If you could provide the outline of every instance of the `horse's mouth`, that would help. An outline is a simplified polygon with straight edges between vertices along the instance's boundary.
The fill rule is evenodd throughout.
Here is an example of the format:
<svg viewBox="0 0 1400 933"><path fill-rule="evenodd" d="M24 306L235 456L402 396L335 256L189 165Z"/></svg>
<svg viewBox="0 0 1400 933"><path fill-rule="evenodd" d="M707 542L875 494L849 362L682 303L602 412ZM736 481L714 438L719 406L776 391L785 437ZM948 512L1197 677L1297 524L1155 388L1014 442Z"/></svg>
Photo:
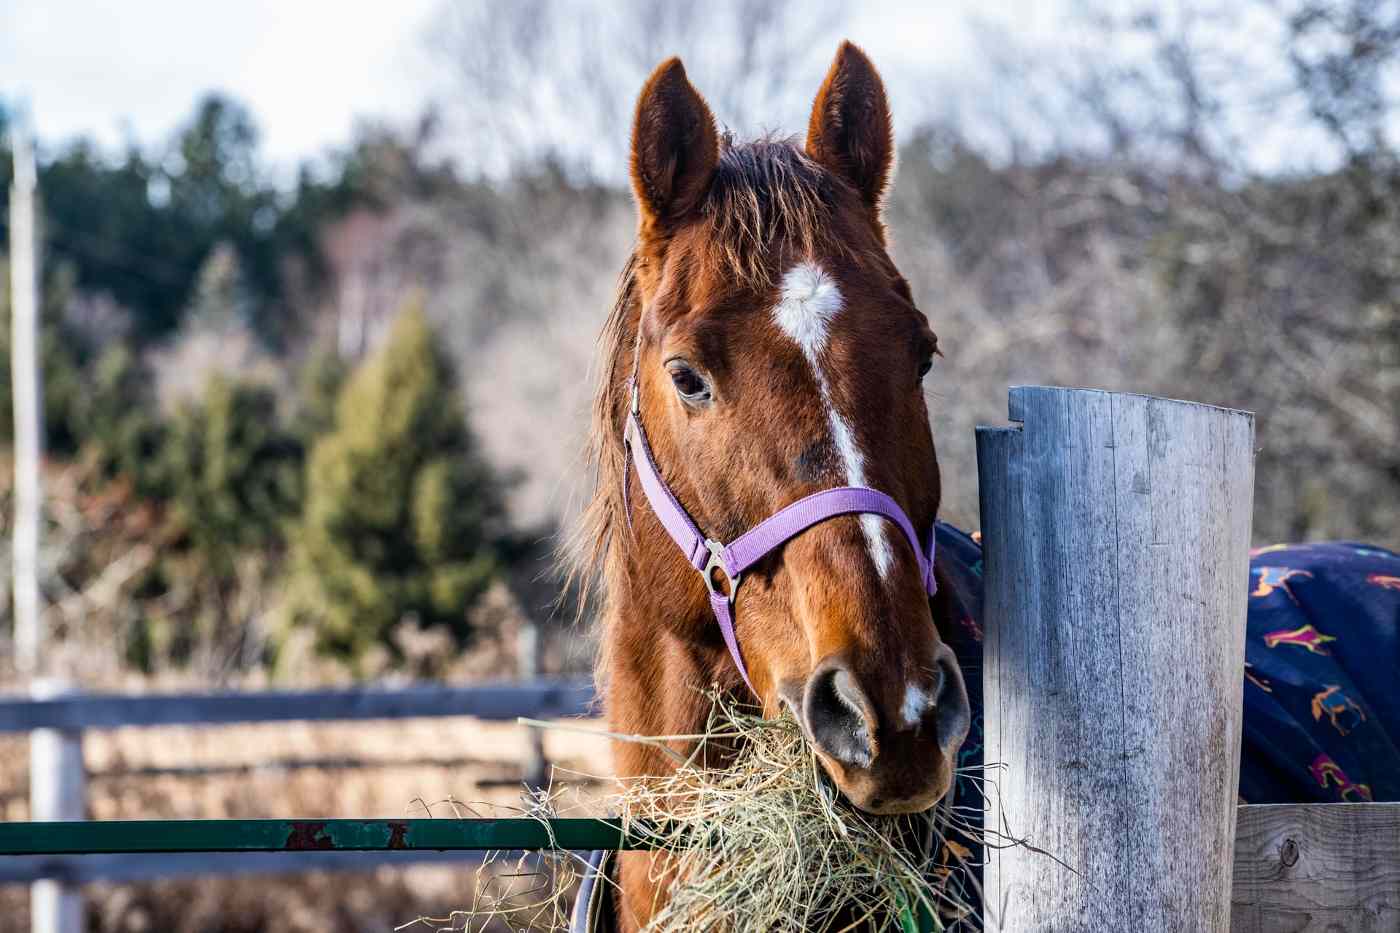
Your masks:
<svg viewBox="0 0 1400 933"><path fill-rule="evenodd" d="M941 790L913 798L890 801L874 800L863 806L852 801L852 805L864 813L879 817L909 816L928 812L937 806L949 792L950 787L946 787Z"/></svg>
<svg viewBox="0 0 1400 933"><path fill-rule="evenodd" d="M931 787L913 793L890 795L862 789L860 785L869 781L868 775L823 753L817 745L802 715L801 688L795 682L785 682L778 687L778 704L784 714L792 716L798 724L809 747L817 759L831 790L856 810L869 815L882 817L914 815L932 810L951 792L953 784L952 767L942 766L948 773ZM957 746L950 750L942 750L945 762L956 760ZM930 769L939 768L938 764L930 763Z"/></svg>
<svg viewBox="0 0 1400 933"><path fill-rule="evenodd" d="M930 762L929 771L939 772L932 783L923 787L912 788L907 786L889 787L868 772L855 771L817 754L824 771L834 788L849 805L863 813L879 817L902 816L924 813L938 806L951 791L953 786L952 769L943 764Z"/></svg>

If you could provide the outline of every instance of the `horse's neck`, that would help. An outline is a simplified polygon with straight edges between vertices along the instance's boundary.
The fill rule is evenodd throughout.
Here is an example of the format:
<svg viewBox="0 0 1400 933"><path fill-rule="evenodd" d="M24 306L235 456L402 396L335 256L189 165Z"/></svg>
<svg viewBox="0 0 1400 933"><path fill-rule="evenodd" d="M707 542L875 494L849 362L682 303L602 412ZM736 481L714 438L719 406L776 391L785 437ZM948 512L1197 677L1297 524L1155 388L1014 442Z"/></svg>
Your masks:
<svg viewBox="0 0 1400 933"><path fill-rule="evenodd" d="M734 675L723 666L727 658L712 647L678 636L673 617L669 626L659 616L661 609L624 601L612 607L606 630L608 659L606 709L612 731L641 736L695 735L704 731L711 707L706 693L717 680L730 680ZM673 760L653 744L619 741L613 744L617 776L630 776L667 773ZM677 741L668 743L677 752L687 755L694 742Z"/></svg>
<svg viewBox="0 0 1400 933"><path fill-rule="evenodd" d="M694 735L704 732L710 706L704 692L714 679L718 660L702 643L683 637L691 623L701 625L703 608L683 605L685 599L674 599L680 588L655 579L646 586L615 587L605 619L607 667L606 710L613 731L640 736ZM642 929L665 900L665 859L660 853L624 852L617 857L617 910L620 931L628 933ZM620 778L668 774L674 767L673 759L651 743L617 740L613 744L615 774ZM668 593L674 598L669 608L658 603L648 607L628 597L632 593ZM673 741L665 744L684 756L694 749L693 742ZM683 615L685 625L676 625Z"/></svg>

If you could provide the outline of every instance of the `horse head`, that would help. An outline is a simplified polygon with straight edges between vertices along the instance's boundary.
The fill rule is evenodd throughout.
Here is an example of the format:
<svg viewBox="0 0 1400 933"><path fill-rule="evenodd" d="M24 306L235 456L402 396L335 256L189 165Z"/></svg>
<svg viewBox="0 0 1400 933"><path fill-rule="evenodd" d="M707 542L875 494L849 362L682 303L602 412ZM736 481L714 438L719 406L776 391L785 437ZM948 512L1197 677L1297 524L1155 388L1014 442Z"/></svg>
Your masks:
<svg viewBox="0 0 1400 933"><path fill-rule="evenodd" d="M765 710L791 708L832 780L853 804L873 814L916 812L932 807L951 787L956 752L969 727L969 706L960 668L934 623L929 596L932 579L919 542L929 541L940 500L939 472L922 382L938 352L937 339L888 253L880 211L894 160L890 115L881 78L863 51L843 43L815 100L804 145L772 138L739 145L726 139L677 58L660 65L643 87L633 122L630 174L640 216L638 241L611 329L614 346L599 411L600 428L617 444L634 416L664 492L711 543L733 540L799 500L840 486L876 491L898 507L879 515L864 509L828 516L780 542L745 570L737 586L723 569L679 550L636 470L627 468L628 451L612 447L613 479L627 495L612 498L608 588L626 592L626 601L718 679L744 691L712 613L711 590L732 609L737 658ZM664 679L634 666L612 678ZM644 641L648 630L634 626L625 637ZM646 649L654 663L664 663L665 651Z"/></svg>

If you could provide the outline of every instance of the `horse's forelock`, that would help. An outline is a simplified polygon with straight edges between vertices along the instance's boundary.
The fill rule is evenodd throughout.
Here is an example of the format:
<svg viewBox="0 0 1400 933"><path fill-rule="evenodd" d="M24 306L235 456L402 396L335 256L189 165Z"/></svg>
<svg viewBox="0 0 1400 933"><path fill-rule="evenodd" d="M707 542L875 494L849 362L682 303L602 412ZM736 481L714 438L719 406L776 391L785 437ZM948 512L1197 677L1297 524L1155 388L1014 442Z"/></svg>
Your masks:
<svg viewBox="0 0 1400 933"><path fill-rule="evenodd" d="M765 138L749 143L724 147L713 180L701 210L710 223L712 236L708 247L716 273L733 277L739 284L760 290L770 287L781 272L777 267L775 252L781 250L799 258L824 253L843 252L841 241L833 235L832 215L835 207L838 182L830 173L806 156L792 139Z"/></svg>

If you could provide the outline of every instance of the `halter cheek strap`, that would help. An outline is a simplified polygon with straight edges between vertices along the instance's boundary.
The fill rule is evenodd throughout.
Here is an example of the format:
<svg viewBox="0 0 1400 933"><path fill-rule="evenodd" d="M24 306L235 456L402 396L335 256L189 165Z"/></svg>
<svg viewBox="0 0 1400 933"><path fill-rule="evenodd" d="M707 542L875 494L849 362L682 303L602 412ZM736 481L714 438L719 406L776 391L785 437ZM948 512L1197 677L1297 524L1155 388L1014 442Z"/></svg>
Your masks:
<svg viewBox="0 0 1400 933"><path fill-rule="evenodd" d="M724 641L745 683L753 689L738 643L733 621L735 596L743 573L778 547L814 525L842 514L878 514L896 523L915 552L923 586L931 596L938 590L934 575L935 539L932 528L925 546L905 513L889 495L868 487L845 486L820 491L789 504L726 545L703 535L661 477L639 417L635 379L632 386L632 403L623 437L628 461L635 461L639 480L649 506L691 566L701 573L709 593L710 603ZM630 519L625 462L623 486L624 504ZM722 589L715 580L716 573L722 573L728 586Z"/></svg>

